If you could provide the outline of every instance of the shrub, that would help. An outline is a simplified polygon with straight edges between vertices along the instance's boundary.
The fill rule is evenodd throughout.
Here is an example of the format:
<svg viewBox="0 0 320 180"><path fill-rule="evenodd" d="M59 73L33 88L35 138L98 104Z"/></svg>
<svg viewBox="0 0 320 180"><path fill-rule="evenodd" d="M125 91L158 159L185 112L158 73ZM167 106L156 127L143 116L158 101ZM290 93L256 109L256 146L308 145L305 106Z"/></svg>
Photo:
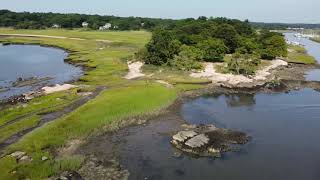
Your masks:
<svg viewBox="0 0 320 180"><path fill-rule="evenodd" d="M261 61L258 54L245 54L235 53L229 61L228 63L227 61L226 71L231 73L236 74L251 75L255 74L255 72L258 66L261 62Z"/></svg>

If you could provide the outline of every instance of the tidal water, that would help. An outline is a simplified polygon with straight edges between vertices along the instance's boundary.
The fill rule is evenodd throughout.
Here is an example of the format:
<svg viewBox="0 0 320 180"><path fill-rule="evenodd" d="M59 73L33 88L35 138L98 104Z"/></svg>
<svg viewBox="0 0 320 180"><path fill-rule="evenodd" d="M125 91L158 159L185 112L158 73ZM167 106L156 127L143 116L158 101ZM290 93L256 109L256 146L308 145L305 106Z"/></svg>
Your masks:
<svg viewBox="0 0 320 180"><path fill-rule="evenodd" d="M217 94L208 95L187 101L181 106L177 115L160 117L144 125L124 129L111 136L101 136L81 149L88 154L95 154L102 159L110 159L110 157L119 157L121 163L130 173L130 180L219 180L299 180L303 179L310 180L320 180L320 145L319 141L320 133L320 92L309 89L304 89L299 91L292 91L288 93L258 93L253 95L245 94L233 94L229 95ZM221 128L227 128L244 132L251 136L252 140L248 144L241 146L240 152L230 152L217 159L203 157L201 158L187 156L180 153L170 144L171 136L180 126L183 122L178 121L181 117L189 123L194 124L213 124Z"/></svg>
<svg viewBox="0 0 320 180"><path fill-rule="evenodd" d="M5 99L11 96L21 94L41 87L47 85L62 83L73 80L81 76L82 72L81 68L73 66L64 62L67 55L67 53L61 49L37 46L35 45L14 45L4 46L0 45L0 100ZM47 79L40 82L31 85L20 87L14 87L14 81L15 83L19 77L25 79L35 77L39 79Z"/></svg>
<svg viewBox="0 0 320 180"><path fill-rule="evenodd" d="M320 63L320 43L315 42L310 40L306 38L298 38L294 36L294 33L285 33L285 36L287 40L294 42L298 42L303 45L306 49L309 55L310 55L316 58L317 62ZM320 69L316 69L307 73L306 78L307 80L312 81L320 81Z"/></svg>

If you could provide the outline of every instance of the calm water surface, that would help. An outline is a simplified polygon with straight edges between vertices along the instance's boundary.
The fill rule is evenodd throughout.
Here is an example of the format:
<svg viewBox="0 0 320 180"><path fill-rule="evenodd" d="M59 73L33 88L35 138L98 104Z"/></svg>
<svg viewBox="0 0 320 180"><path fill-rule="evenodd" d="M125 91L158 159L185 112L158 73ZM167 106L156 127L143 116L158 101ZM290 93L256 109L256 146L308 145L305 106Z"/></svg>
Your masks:
<svg viewBox="0 0 320 180"><path fill-rule="evenodd" d="M320 43L315 42L310 40L306 38L298 38L294 36L294 33L285 33L286 39L293 42L298 42L304 46L308 52L308 54L316 58L317 62L320 63ZM312 81L320 81L320 70L318 69L310 71L306 76L306 79Z"/></svg>
<svg viewBox="0 0 320 180"><path fill-rule="evenodd" d="M130 170L130 180L152 179L157 180L270 180L320 180L320 145L319 141L320 133L320 92L308 89L303 90L286 93L269 94L259 93L255 95L240 94L226 95L208 95L186 102L181 108L181 114L188 123L201 124L214 124L219 127L239 130L247 133L254 138L249 144L243 146L241 152L227 153L221 159L201 158L194 158L182 155L177 157L176 152L169 142L171 137L164 133L170 131L177 125L165 119L151 123L144 127L135 127L121 135L121 141L117 142L117 151L120 155L122 164ZM100 145L94 147L103 155L103 148L114 148L105 140L101 140Z"/></svg>
<svg viewBox="0 0 320 180"><path fill-rule="evenodd" d="M13 95L17 95L49 84L54 84L66 82L74 79L78 77L82 74L81 68L75 67L71 65L64 62L65 57L66 59L67 53L60 49L44 47L29 45L17 45L1 46L0 44L0 88L9 90L4 92L0 92L0 100L7 98ZM34 77L41 78L51 78L51 79L37 84L32 86L22 87L17 88L12 86L12 83L16 81L19 77L26 78Z"/></svg>

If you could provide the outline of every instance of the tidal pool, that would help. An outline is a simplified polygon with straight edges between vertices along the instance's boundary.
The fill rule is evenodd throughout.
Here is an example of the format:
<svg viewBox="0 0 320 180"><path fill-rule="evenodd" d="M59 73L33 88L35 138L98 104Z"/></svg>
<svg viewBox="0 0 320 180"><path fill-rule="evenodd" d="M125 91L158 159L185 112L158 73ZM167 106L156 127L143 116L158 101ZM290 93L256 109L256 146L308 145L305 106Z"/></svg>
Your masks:
<svg viewBox="0 0 320 180"><path fill-rule="evenodd" d="M161 116L143 126L131 127L120 131L111 136L101 136L81 149L88 154L95 154L102 159L107 159L111 157L119 157L121 164L130 171L130 180L148 179L153 180L193 180L197 179L206 180L237 180L241 179L250 180L282 180L286 179L295 180L307 179L320 180L320 146L319 142L320 132L320 93L310 89L305 89L286 93L274 93L270 94L258 93L253 95L245 94L233 94L229 95L217 94L203 96L183 103L178 114ZM172 133L180 127L182 118L192 124L213 124L219 127L243 131L253 137L249 144L241 146L240 152L230 152L217 159L192 157L181 154L171 146L170 142Z"/></svg>
<svg viewBox="0 0 320 180"><path fill-rule="evenodd" d="M47 85L62 83L76 79L81 76L82 72L81 68L73 66L64 62L67 55L67 53L61 49L37 46L35 45L15 45L1 46L0 44L0 101L14 95L18 95L41 87ZM26 79L33 77L41 81L24 86L15 86L14 84L19 78Z"/></svg>

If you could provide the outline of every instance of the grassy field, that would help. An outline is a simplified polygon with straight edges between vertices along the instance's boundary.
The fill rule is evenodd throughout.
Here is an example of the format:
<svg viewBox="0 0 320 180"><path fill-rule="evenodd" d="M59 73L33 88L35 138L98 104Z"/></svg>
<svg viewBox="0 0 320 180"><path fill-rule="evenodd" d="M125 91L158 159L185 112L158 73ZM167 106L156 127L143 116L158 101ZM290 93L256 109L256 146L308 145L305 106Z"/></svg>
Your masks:
<svg viewBox="0 0 320 180"><path fill-rule="evenodd" d="M162 109L170 105L177 98L179 91L198 88L202 85L195 85L191 84L185 85L177 85L173 88L169 88L162 84L156 83L155 79L149 78L138 80L126 80L122 77L127 73L127 66L123 59L132 54L149 41L151 33L142 31L118 32L104 32L73 30L24 30L0 29L0 34L30 34L39 35L62 36L67 38L23 37L1 37L0 41L6 43L15 43L38 44L60 47L69 51L68 61L93 68L84 75L76 84L87 85L87 90L91 90L102 85L108 88L94 99L72 112L33 131L25 136L16 143L11 145L3 151L0 161L0 179L41 179L58 174L67 170L75 170L80 167L84 157L74 156L66 158L58 158L54 156L55 150L63 146L74 139L83 140L117 121L136 116L143 116L157 113ZM50 111L55 111L66 106L78 98L76 90L62 92L37 98L24 105L19 105L5 108L0 111L0 125L5 125L9 122L17 118L22 118L19 121L6 126L0 130L1 141L25 128L34 126L39 120L39 114ZM26 152L28 156L32 157L33 161L25 163L17 163L16 160L7 155L16 151L22 151ZM176 74L171 76L169 72L166 80L171 82L175 81L192 82L202 82L199 80L185 78ZM50 158L46 161L40 160L43 155ZM86 40L72 39L68 38L80 38Z"/></svg>
<svg viewBox="0 0 320 180"><path fill-rule="evenodd" d="M299 46L289 45L289 52L288 56L287 61L292 63L309 64L314 64L316 63L316 59L312 56L308 55L306 50L303 46Z"/></svg>

